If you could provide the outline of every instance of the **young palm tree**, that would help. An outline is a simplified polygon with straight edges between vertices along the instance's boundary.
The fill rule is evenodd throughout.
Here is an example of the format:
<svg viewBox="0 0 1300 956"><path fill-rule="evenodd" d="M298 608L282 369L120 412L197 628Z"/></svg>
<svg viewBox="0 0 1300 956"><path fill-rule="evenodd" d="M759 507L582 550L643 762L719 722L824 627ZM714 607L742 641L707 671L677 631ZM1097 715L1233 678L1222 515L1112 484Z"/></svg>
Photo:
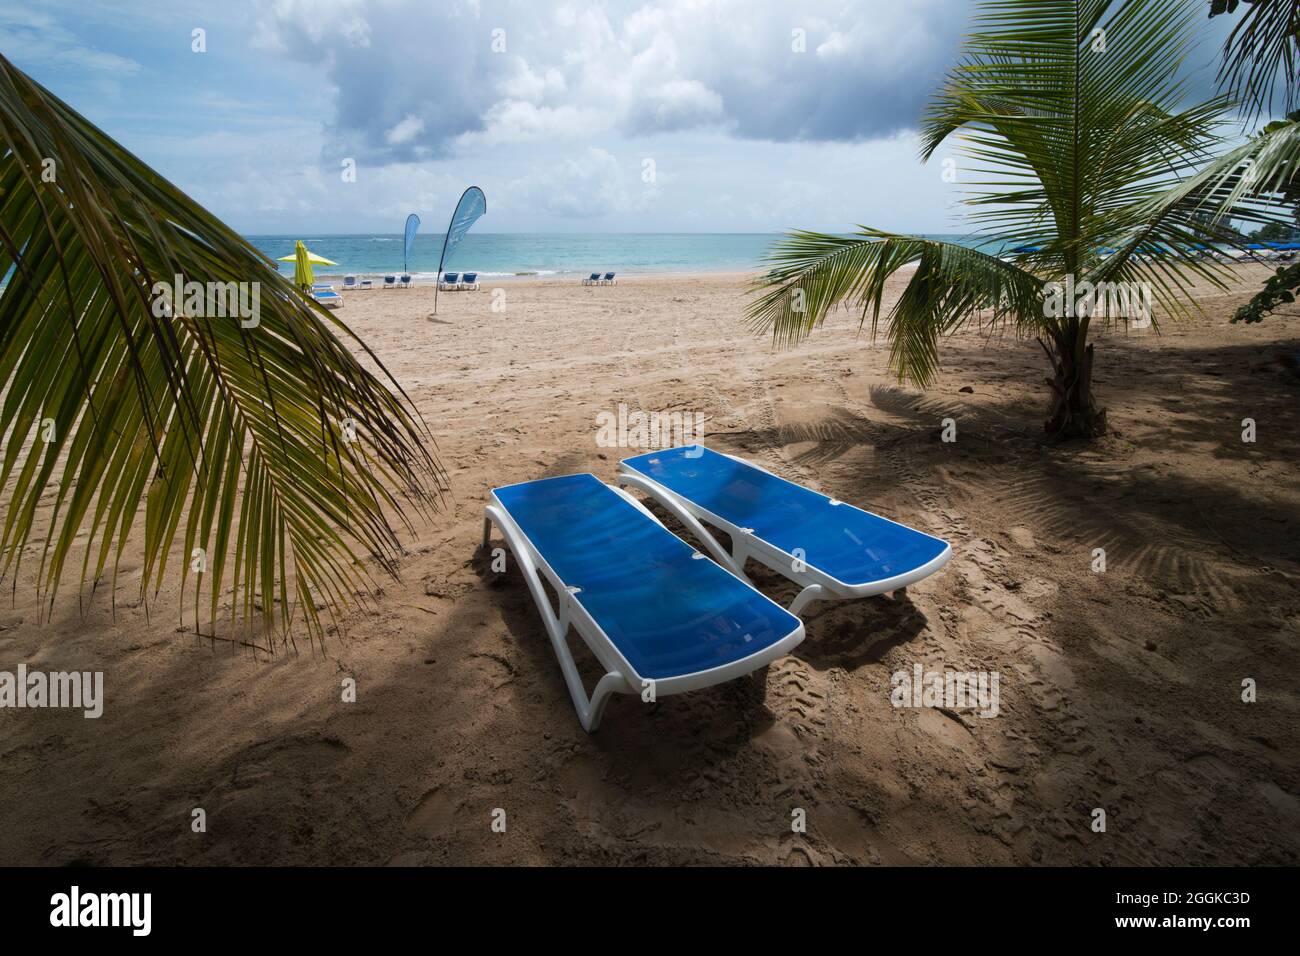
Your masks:
<svg viewBox="0 0 1300 956"><path fill-rule="evenodd" d="M1199 248L1204 243L1233 241L1236 236L1206 211L1211 191L1230 189L1234 181L1193 176L1220 142L1218 131L1229 105L1226 99L1185 106L1186 86L1178 77L1201 10L1183 0L993 0L983 3L962 56L924 116L922 158L929 159L951 137L961 135L962 178L980 187L965 199L986 241L978 251L958 244L864 228L849 237L796 231L777 244L769 256L770 272L759 282L749 312L753 326L787 345L810 333L838 303L852 303L877 332L885 281L905 265L916 267L886 319L893 369L924 387L937 373L939 337L980 319L1038 337L1052 363L1047 431L1057 437L1098 436L1107 422L1092 393L1094 348L1088 336L1093 323L1110 324L1124 317L1090 314L1087 300L1061 310L1058 283L1109 283L1178 314L1191 307L1190 285L1198 279L1225 287L1229 272Z"/></svg>
<svg viewBox="0 0 1300 956"><path fill-rule="evenodd" d="M68 563L79 560L81 589L115 575L129 538L142 541L141 594L148 597L179 558L174 577L194 583L196 628L204 590L213 623L226 585L232 586L231 619L287 629L300 613L313 637L323 633L318 607L348 603L371 579L360 555L391 572L400 547L393 522L405 523L404 507L436 506L441 470L424 446L427 430L376 357L337 320L279 276L261 253L72 109L0 56L0 276L9 275L0 297L0 576L17 573L23 560L38 562L37 588L52 603ZM222 297L164 295L178 276ZM376 376L344 345L347 338L381 371Z"/></svg>

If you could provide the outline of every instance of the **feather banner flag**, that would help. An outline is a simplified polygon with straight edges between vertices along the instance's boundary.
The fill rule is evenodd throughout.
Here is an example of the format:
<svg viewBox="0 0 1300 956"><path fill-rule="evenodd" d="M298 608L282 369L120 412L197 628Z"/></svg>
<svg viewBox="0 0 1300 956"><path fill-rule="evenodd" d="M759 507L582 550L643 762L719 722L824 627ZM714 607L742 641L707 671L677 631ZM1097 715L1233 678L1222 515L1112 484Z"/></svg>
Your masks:
<svg viewBox="0 0 1300 956"><path fill-rule="evenodd" d="M486 198L482 189L477 186L471 186L464 191L454 211L448 226L438 270L438 286L442 284L443 267L452 251L466 235L472 226L487 210ZM436 313L437 295L437 288L435 288L434 312Z"/></svg>
<svg viewBox="0 0 1300 956"><path fill-rule="evenodd" d="M404 273L409 274L409 259L415 236L420 225L420 218L414 212L407 217L404 233Z"/></svg>

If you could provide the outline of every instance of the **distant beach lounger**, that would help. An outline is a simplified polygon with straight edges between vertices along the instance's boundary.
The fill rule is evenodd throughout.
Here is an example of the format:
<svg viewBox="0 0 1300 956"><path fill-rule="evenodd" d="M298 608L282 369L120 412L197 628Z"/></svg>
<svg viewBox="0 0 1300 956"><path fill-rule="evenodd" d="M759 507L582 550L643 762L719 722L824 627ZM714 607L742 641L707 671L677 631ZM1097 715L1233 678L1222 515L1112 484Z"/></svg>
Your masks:
<svg viewBox="0 0 1300 956"><path fill-rule="evenodd" d="M459 273L444 273L439 285L440 290L457 290L460 288L459 277Z"/></svg>
<svg viewBox="0 0 1300 956"><path fill-rule="evenodd" d="M638 488L660 503L697 536L719 562L745 581L746 560L753 559L804 587L788 607L796 615L812 600L859 598L899 590L936 572L950 559L951 547L940 539L831 498L780 477L742 459L696 445L647 453L621 461L618 484ZM701 522L724 531L731 539L731 553L726 551Z"/></svg>
<svg viewBox="0 0 1300 956"><path fill-rule="evenodd" d="M343 298L339 293L329 290L313 290L313 297L321 304L327 308L340 308L344 305Z"/></svg>
<svg viewBox="0 0 1300 956"><path fill-rule="evenodd" d="M352 289L356 289L358 286L357 278L353 275L349 275L344 277L344 283L343 287L345 290Z"/></svg>
<svg viewBox="0 0 1300 956"><path fill-rule="evenodd" d="M461 290L479 290L479 285L477 278L477 273L468 272L463 274L460 284Z"/></svg>
<svg viewBox="0 0 1300 956"><path fill-rule="evenodd" d="M403 274L399 280L401 288L410 288L412 283L411 275L407 274Z"/></svg>
<svg viewBox="0 0 1300 956"><path fill-rule="evenodd" d="M395 275L385 275L384 280L384 289L397 288L396 284L397 280Z"/></svg>
<svg viewBox="0 0 1300 956"><path fill-rule="evenodd" d="M359 288L364 289L373 289L373 279L365 278L360 280L359 284Z"/></svg>
<svg viewBox="0 0 1300 956"><path fill-rule="evenodd" d="M804 627L796 617L671 533L630 493L607 485L589 473L537 480L495 489L484 518L484 548L494 522L512 551L542 618L582 725L589 732L596 730L612 693L642 694L652 686L654 699L720 683L754 672L786 654L804 639ZM565 640L569 627L576 629L606 672L589 698ZM545 578L558 599L558 615L543 585Z"/></svg>
<svg viewBox="0 0 1300 956"><path fill-rule="evenodd" d="M615 284L615 272L606 272L600 282L601 285Z"/></svg>
<svg viewBox="0 0 1300 956"><path fill-rule="evenodd" d="M600 283L601 273L598 272L590 274L588 278L582 280L582 285L595 285Z"/></svg>

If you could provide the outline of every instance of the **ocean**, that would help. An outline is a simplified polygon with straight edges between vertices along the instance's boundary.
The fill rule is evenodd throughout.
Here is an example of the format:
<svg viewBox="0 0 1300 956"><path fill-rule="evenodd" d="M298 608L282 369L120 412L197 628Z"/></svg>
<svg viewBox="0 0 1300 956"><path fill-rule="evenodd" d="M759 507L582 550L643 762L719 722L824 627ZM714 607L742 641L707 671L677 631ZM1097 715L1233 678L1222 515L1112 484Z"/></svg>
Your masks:
<svg viewBox="0 0 1300 956"><path fill-rule="evenodd" d="M745 272L762 270L762 256L781 234L728 233L568 234L483 233L471 233L456 247L444 267L446 271L478 271L481 281L516 276L585 276L595 271L625 274L657 274L679 272ZM245 238L275 260L293 253L295 240L302 239L311 251L336 262L337 266L317 266L314 271L320 276L378 276L403 273L403 237L399 234L343 235L295 236L250 235ZM439 234L417 234L408 266L415 282L435 280L444 236ZM933 236L975 246L968 236ZM281 263L282 272L292 272L293 263Z"/></svg>

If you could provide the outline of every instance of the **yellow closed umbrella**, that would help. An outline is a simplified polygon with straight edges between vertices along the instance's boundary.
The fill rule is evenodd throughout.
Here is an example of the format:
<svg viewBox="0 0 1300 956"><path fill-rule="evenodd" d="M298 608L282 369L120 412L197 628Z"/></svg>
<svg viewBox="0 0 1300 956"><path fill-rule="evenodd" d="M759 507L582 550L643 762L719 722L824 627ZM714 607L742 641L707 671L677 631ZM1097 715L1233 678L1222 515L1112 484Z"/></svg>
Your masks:
<svg viewBox="0 0 1300 956"><path fill-rule="evenodd" d="M302 241L298 239L295 246L295 252L278 260L284 262L295 262L294 282L302 288L310 288L314 282L312 264L337 265L333 261L309 251Z"/></svg>

